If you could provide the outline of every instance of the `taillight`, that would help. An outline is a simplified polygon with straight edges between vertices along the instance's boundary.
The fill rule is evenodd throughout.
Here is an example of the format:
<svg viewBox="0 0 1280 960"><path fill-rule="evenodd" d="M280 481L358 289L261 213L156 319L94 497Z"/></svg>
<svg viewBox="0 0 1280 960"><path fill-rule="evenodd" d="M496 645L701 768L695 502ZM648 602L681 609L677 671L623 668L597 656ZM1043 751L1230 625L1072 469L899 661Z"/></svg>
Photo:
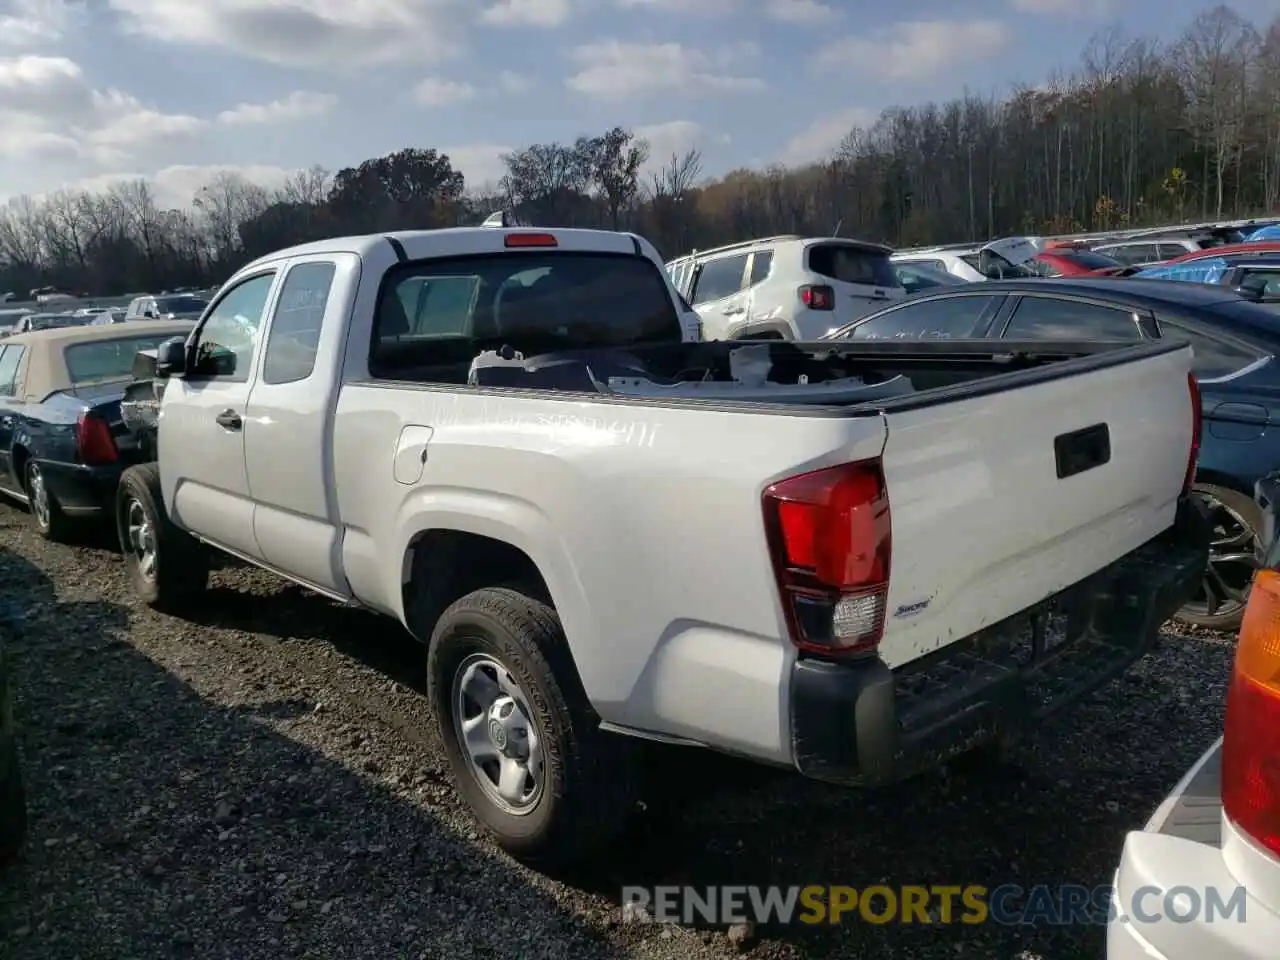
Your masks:
<svg viewBox="0 0 1280 960"><path fill-rule="evenodd" d="M1225 813L1237 827L1266 848L1280 855L1280 573L1272 569L1257 572L1240 630L1232 676L1228 692L1222 758L1222 800Z"/></svg>
<svg viewBox="0 0 1280 960"><path fill-rule="evenodd" d="M798 293L801 301L808 309L827 311L834 310L835 299L833 289L826 285L806 285L800 287Z"/></svg>
<svg viewBox="0 0 1280 960"><path fill-rule="evenodd" d="M118 461L118 451L107 422L100 416L91 412L85 412L78 418L76 429L76 439L78 452L82 463L90 465L106 465Z"/></svg>
<svg viewBox="0 0 1280 960"><path fill-rule="evenodd" d="M791 640L801 650L829 654L849 654L874 650L883 635L891 558L890 509L882 467L878 459L845 464L797 476L772 484L763 494L765 527Z"/></svg>
<svg viewBox="0 0 1280 960"><path fill-rule="evenodd" d="M1188 373L1188 382L1192 414L1192 434L1187 467L1183 490L1184 494L1190 493L1194 483L1198 462L1198 456L1202 438L1202 408L1201 395L1197 380L1194 374Z"/></svg>

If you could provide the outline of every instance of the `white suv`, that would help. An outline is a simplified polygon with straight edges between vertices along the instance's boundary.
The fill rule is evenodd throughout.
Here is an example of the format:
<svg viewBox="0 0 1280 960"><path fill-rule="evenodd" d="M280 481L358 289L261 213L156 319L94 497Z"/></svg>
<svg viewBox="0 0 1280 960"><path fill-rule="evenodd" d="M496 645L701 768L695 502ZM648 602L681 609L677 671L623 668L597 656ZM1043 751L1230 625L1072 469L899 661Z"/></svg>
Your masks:
<svg viewBox="0 0 1280 960"><path fill-rule="evenodd" d="M889 260L891 247L841 238L805 238L798 236L776 236L698 252L666 263L667 271L681 295L687 298L701 319L704 340L757 339L812 340L907 295Z"/></svg>

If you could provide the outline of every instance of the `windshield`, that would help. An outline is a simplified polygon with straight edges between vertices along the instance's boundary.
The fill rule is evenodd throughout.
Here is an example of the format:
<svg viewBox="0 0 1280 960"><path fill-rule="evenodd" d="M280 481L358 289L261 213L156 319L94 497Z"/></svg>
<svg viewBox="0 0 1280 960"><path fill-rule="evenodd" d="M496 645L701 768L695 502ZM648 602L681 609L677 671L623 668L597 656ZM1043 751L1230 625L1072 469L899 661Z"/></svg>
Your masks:
<svg viewBox="0 0 1280 960"><path fill-rule="evenodd" d="M94 381L126 378L131 377L135 358L139 351L155 349L161 343L174 337L173 333L96 341L70 345L64 349L64 359L71 383L76 385Z"/></svg>
<svg viewBox="0 0 1280 960"><path fill-rule="evenodd" d="M157 298L157 308L162 315L173 313L201 313L207 305L207 300L191 296L181 296L177 297Z"/></svg>
<svg viewBox="0 0 1280 960"><path fill-rule="evenodd" d="M928 289L952 285L965 285L965 281L937 268L922 264L896 264L895 270L902 285L909 294Z"/></svg>
<svg viewBox="0 0 1280 960"><path fill-rule="evenodd" d="M71 315L50 315L46 316L32 316L27 318L27 328L32 331L85 325L91 318Z"/></svg>

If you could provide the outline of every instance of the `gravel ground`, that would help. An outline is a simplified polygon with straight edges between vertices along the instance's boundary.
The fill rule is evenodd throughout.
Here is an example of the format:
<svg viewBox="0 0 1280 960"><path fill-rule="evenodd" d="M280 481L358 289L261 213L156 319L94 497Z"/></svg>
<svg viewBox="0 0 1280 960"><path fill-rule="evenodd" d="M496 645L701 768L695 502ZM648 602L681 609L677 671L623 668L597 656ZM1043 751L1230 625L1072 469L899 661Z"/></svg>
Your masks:
<svg viewBox="0 0 1280 960"><path fill-rule="evenodd" d="M694 958L707 957L1044 958L1101 957L1101 927L883 926L757 930L745 943L720 931L619 923L618 895L623 884L690 883L1108 883L1126 831L1140 824L1192 761L1220 732L1231 639L1208 635L1169 635L1163 648L1083 706L1019 744L1006 768L928 777L884 791L852 793L692 750L655 755L643 808L629 832L600 863L570 879L551 880L515 865L482 838L454 796L428 723L420 679L424 654L394 623L311 596L256 569L219 570L199 621L167 618L135 603L120 558L103 546L57 547L37 538L24 511L0 505L0 584L25 623L14 647L20 731L31 795L32 829L27 858L0 876L0 956L16 958L395 958Z"/></svg>

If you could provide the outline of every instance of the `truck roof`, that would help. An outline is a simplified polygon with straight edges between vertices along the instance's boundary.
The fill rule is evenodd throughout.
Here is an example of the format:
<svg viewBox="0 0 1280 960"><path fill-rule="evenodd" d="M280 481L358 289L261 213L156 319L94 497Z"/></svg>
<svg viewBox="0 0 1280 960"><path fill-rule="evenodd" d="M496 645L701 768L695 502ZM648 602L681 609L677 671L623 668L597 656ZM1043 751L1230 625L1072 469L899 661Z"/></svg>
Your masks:
<svg viewBox="0 0 1280 960"><path fill-rule="evenodd" d="M633 253L648 256L661 266L661 259L652 245L635 234L580 228L474 227L457 227L431 230L403 231L330 238L279 250L255 260L236 273L241 274L264 264L292 257L336 253L354 253L364 258L382 245L388 245L409 260L443 256L494 253L508 249L506 237L519 234L553 235L557 247L576 251L610 253Z"/></svg>

